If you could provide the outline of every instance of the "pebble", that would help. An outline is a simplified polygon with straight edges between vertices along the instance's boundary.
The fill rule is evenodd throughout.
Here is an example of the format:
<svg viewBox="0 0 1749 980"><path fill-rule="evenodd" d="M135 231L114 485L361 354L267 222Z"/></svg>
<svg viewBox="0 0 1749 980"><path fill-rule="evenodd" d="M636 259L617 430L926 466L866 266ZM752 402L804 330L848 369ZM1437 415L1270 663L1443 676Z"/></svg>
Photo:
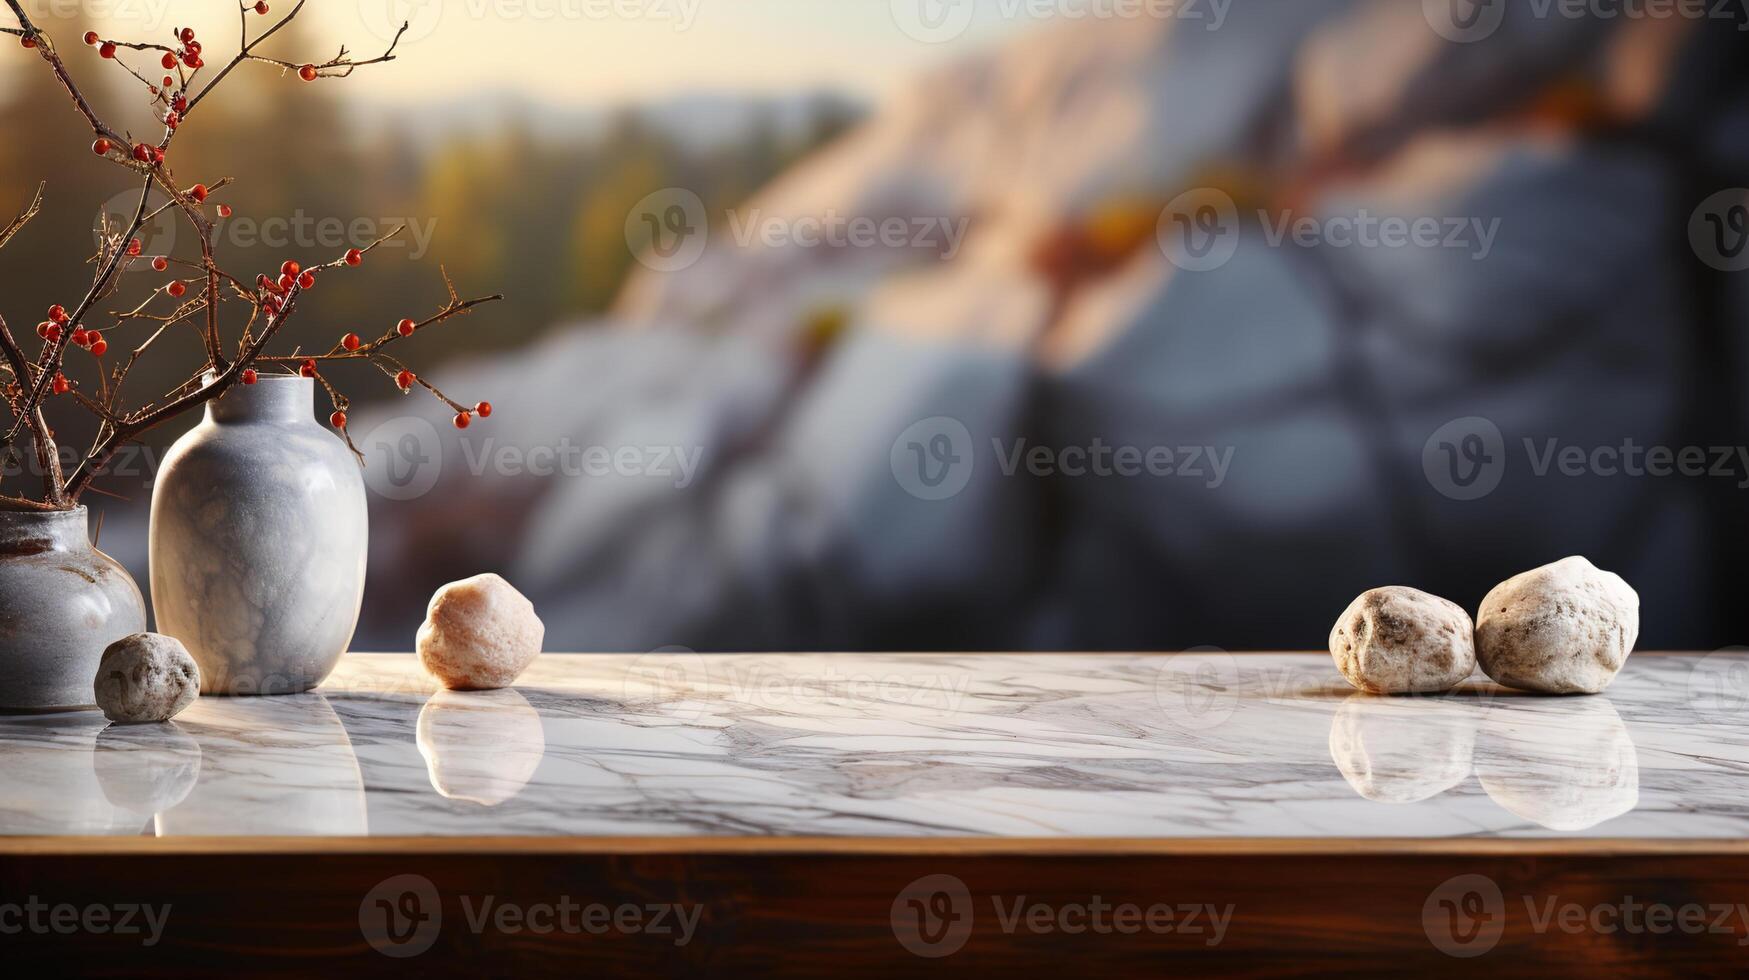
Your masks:
<svg viewBox="0 0 1749 980"><path fill-rule="evenodd" d="M1550 694L1595 694L1608 688L1634 647L1639 632L1639 600L1636 592L1614 573L1600 570L1584 557L1575 556L1516 575L1495 587L1482 601L1477 620L1476 643L1478 660L1486 675L1504 686Z"/></svg>
<svg viewBox="0 0 1749 980"><path fill-rule="evenodd" d="M1472 620L1464 609L1447 600L1409 587L1389 586L1362 593L1346 608L1329 635L1329 649L1341 673L1356 689L1375 694L1417 694L1449 691L1472 674L1476 661Z"/></svg>
<svg viewBox="0 0 1749 980"><path fill-rule="evenodd" d="M109 721L121 723L144 723L169 721L199 696L200 674L198 666L181 641L169 636L148 632L130 635L110 645L102 654L94 684L95 701Z"/></svg>
<svg viewBox="0 0 1749 980"><path fill-rule="evenodd" d="M423 666L445 687L454 690L490 690L510 686L540 653L545 629L531 602L500 576L488 573L445 585L437 591L429 604L427 618L417 634L416 649Z"/></svg>

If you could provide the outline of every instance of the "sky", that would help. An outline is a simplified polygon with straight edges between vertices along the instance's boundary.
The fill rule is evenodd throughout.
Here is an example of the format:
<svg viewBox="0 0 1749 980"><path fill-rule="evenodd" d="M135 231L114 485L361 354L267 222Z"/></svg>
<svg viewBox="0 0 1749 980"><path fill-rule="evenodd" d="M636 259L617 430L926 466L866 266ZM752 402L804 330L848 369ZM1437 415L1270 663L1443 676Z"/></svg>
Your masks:
<svg viewBox="0 0 1749 980"><path fill-rule="evenodd" d="M704 91L788 92L827 88L878 101L923 68L1026 27L1028 18L1012 0L309 0L300 20L320 43L314 51L279 47L270 52L287 60L324 60L343 43L358 57L376 56L403 19L413 24L397 51L399 63L377 73L363 96L376 102L427 103L492 91L560 105L597 105L644 101ZM239 24L229 0L25 0L42 27L54 34L56 19L75 6L91 13L106 34L138 40L166 37L174 27L191 26L218 50L233 47ZM247 16L251 27L275 20L294 0L271 0L268 17Z"/></svg>

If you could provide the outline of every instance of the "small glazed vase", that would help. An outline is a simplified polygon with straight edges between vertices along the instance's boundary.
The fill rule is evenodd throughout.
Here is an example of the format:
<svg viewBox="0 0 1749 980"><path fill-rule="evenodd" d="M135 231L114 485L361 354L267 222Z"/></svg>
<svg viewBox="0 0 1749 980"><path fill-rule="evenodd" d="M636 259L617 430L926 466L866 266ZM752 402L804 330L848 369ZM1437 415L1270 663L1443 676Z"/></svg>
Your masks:
<svg viewBox="0 0 1749 980"><path fill-rule="evenodd" d="M293 694L319 686L349 647L361 607L367 554L367 509L360 466L341 439L314 419L314 379L262 375L254 385L237 385L207 404L204 420L175 443L166 456L153 491L150 533L150 582L157 631L180 639L200 666L203 695Z"/></svg>
<svg viewBox="0 0 1749 980"><path fill-rule="evenodd" d="M68 710L94 706L93 685L102 653L112 642L146 629L145 604L137 585L121 565L93 547L89 538L87 509L82 506L63 511L0 511L0 711L21 712Z"/></svg>

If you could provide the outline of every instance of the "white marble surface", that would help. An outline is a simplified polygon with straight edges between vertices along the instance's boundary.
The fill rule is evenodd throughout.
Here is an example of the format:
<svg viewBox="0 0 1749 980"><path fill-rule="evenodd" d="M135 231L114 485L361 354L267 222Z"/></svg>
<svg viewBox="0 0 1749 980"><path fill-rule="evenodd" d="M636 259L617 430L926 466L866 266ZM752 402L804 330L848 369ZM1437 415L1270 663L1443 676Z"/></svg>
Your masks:
<svg viewBox="0 0 1749 980"><path fill-rule="evenodd" d="M1742 838L1749 831L1749 652L1633 657L1606 696L1551 699L1511 694L1476 676L1454 695L1423 700L1354 694L1324 655L744 655L542 656L512 691L441 694L410 655L350 655L317 692L274 698L202 698L171 725L107 729L99 713L0 718L0 831L7 834L315 835L800 835L1094 837L1550 837Z"/></svg>

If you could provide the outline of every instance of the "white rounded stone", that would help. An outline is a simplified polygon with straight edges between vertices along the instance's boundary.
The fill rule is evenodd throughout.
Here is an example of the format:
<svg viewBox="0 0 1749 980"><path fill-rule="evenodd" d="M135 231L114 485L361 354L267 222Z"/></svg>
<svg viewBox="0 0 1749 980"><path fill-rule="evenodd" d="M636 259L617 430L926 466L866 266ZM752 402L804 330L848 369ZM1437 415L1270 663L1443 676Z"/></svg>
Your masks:
<svg viewBox="0 0 1749 980"><path fill-rule="evenodd" d="M1508 687L1550 694L1599 693L1608 687L1633 649L1639 630L1638 594L1616 574L1598 569L1584 557L1575 556L1516 575L1495 587L1484 599L1478 614L1476 638L1477 656L1486 675Z"/></svg>
<svg viewBox="0 0 1749 980"><path fill-rule="evenodd" d="M199 696L200 669L180 640L170 636L147 632L133 634L111 644L102 654L94 684L95 701L109 721L124 723L164 722L178 714Z"/></svg>
<svg viewBox="0 0 1749 980"><path fill-rule="evenodd" d="M1376 694L1431 693L1448 691L1468 677L1476 666L1472 622L1466 611L1452 602L1412 588L1391 586L1366 591L1355 599L1338 620L1329 636L1329 649L1342 675L1357 689Z"/></svg>
<svg viewBox="0 0 1749 980"><path fill-rule="evenodd" d="M426 620L417 634L416 649L423 665L444 687L454 690L488 690L509 686L540 653L545 629L531 602L500 576L488 573L442 586L431 599Z"/></svg>

